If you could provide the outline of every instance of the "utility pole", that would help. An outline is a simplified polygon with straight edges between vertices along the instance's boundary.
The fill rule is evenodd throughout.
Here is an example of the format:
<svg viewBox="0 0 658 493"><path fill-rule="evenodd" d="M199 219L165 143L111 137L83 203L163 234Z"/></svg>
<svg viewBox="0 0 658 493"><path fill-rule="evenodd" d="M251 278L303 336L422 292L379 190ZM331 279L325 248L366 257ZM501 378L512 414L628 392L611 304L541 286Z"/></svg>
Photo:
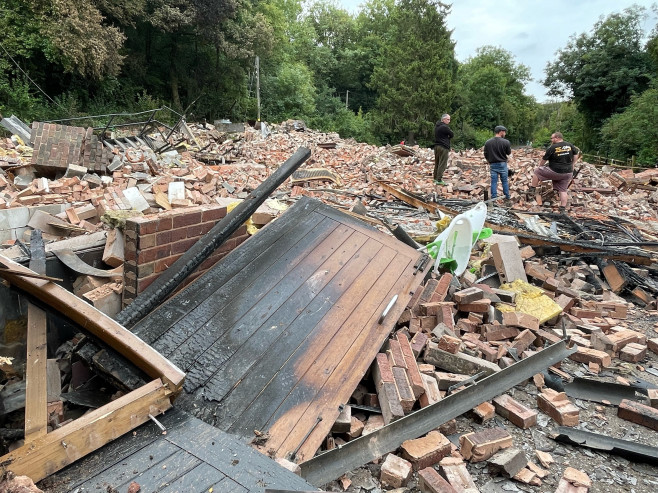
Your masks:
<svg viewBox="0 0 658 493"><path fill-rule="evenodd" d="M349 92L349 90L347 90L346 93L346 109L348 109Z"/></svg>
<svg viewBox="0 0 658 493"><path fill-rule="evenodd" d="M256 81L257 103L257 122L260 122L261 118L260 111L260 75L259 62L259 58L257 55L255 60L256 76Z"/></svg>

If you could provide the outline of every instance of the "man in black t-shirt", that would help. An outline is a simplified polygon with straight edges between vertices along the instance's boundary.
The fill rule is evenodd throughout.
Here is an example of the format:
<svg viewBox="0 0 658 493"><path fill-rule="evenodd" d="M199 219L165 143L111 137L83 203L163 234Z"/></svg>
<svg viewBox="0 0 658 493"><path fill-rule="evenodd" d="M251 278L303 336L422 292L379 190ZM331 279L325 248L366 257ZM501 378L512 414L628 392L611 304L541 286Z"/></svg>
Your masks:
<svg viewBox="0 0 658 493"><path fill-rule="evenodd" d="M551 137L552 144L546 151L542 159L540 160L539 167L535 169L532 179L531 186L537 187L540 181L552 180L553 188L559 195L560 201L560 211L565 212L568 201L568 196L567 189L573 177L573 167L579 156L579 151L577 147L563 140L563 135L559 132L554 132ZM548 162L548 167L544 165Z"/></svg>
<svg viewBox="0 0 658 493"><path fill-rule="evenodd" d="M507 160L512 151L510 142L505 138L507 130L504 126L499 125L494 128L495 136L485 142L484 147L484 156L490 166L491 188L491 199L497 198L497 185L499 175L501 180L505 197L506 204L509 204L510 196L508 181L508 173Z"/></svg>

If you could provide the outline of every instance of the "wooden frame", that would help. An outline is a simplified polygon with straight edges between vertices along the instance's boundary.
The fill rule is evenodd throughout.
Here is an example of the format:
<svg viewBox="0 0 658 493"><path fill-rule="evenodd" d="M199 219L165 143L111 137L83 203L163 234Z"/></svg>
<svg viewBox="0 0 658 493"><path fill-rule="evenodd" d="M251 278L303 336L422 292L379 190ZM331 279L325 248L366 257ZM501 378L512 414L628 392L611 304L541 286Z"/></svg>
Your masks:
<svg viewBox="0 0 658 493"><path fill-rule="evenodd" d="M110 346L155 380L113 401L50 433L45 433L41 404L46 398L46 381L39 383L39 372L27 371L26 382L28 393L26 401L26 430L25 445L1 457L0 462L4 468L18 475L27 475L36 482L42 479L133 429L170 408L173 400L181 390L185 376L183 372L138 337L109 317L60 286L42 278L33 271L7 258L0 255L0 277L55 309ZM28 334L28 364L42 361L45 366L45 345L42 340L44 331L29 329ZM35 307L28 312L28 323L45 328L45 317L39 317Z"/></svg>

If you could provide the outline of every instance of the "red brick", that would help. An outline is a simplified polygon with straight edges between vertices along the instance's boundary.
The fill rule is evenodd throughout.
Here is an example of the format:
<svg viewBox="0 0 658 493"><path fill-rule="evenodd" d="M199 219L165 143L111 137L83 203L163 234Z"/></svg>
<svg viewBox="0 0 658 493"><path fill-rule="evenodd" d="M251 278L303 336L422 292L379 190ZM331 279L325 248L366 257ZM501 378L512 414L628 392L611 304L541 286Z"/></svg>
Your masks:
<svg viewBox="0 0 658 493"><path fill-rule="evenodd" d="M433 467L428 467L418 472L419 480L419 487L422 493L458 493Z"/></svg>
<svg viewBox="0 0 658 493"><path fill-rule="evenodd" d="M658 338L647 339L647 346L649 350L656 354L658 354Z"/></svg>
<svg viewBox="0 0 658 493"><path fill-rule="evenodd" d="M412 467L409 462L393 454L388 454L381 468L380 479L382 486L393 488L400 488L406 485L411 475Z"/></svg>
<svg viewBox="0 0 658 493"><path fill-rule="evenodd" d="M396 337L403 355L407 370L407 375L416 400L425 392L422 380L412 348L408 339L403 333L398 333Z"/></svg>
<svg viewBox="0 0 658 493"><path fill-rule="evenodd" d="M442 350L446 351L452 354L458 353L461 347L461 340L457 338L446 335L443 335L440 339L438 343L438 348Z"/></svg>
<svg viewBox="0 0 658 493"><path fill-rule="evenodd" d="M611 360L610 355L602 351L580 347L579 347L577 351L569 356L570 359L574 361L588 364L588 363L592 362L598 364L603 367L607 367L611 365Z"/></svg>
<svg viewBox="0 0 658 493"><path fill-rule="evenodd" d="M476 287L471 287L469 288L455 292L453 296L453 301L459 304L468 304L480 300L484 299L484 294L483 290Z"/></svg>
<svg viewBox="0 0 658 493"><path fill-rule="evenodd" d="M138 280L137 285L137 293L141 293L142 292L154 281L160 276L158 275L153 275L149 277L146 277L148 278Z"/></svg>
<svg viewBox="0 0 658 493"><path fill-rule="evenodd" d="M171 230L167 231L161 232L155 234L156 244L157 246L169 244L172 242L171 235ZM140 244L141 248L148 248L146 247L141 245L141 241Z"/></svg>
<svg viewBox="0 0 658 493"><path fill-rule="evenodd" d="M413 337L411 341L411 347L416 358L418 357L424 348L430 336L422 332L417 332Z"/></svg>
<svg viewBox="0 0 658 493"><path fill-rule="evenodd" d="M173 263L181 256L179 255L175 256L172 256L159 260L155 262L154 271L156 273L162 272L173 265Z"/></svg>
<svg viewBox="0 0 658 493"><path fill-rule="evenodd" d="M442 304L441 302L428 302L424 303L419 303L418 307L418 311L419 315L426 316L436 316L440 311Z"/></svg>
<svg viewBox="0 0 658 493"><path fill-rule="evenodd" d="M624 361L633 362L638 362L642 360L646 357L647 347L643 345L636 343L630 343L620 350L619 358Z"/></svg>
<svg viewBox="0 0 658 493"><path fill-rule="evenodd" d="M170 242L176 242L187 238L187 227L183 227L183 228L172 229L171 232Z"/></svg>
<svg viewBox="0 0 658 493"><path fill-rule="evenodd" d="M653 408L635 401L623 399L618 408L618 417L649 428L658 432L658 409Z"/></svg>
<svg viewBox="0 0 658 493"><path fill-rule="evenodd" d="M507 419L515 425L523 429L526 429L536 424L537 420L537 411L526 407L505 393L493 399L493 403L498 414Z"/></svg>
<svg viewBox="0 0 658 493"><path fill-rule="evenodd" d="M200 237L204 235L213 228L213 223L201 223L187 227L187 235L189 238L196 237Z"/></svg>
<svg viewBox="0 0 658 493"><path fill-rule="evenodd" d="M483 334L487 341L496 341L514 338L518 336L520 332L518 328L504 325L494 325L488 324L482 326Z"/></svg>
<svg viewBox="0 0 658 493"><path fill-rule="evenodd" d="M404 441L401 446L403 458L411 462L415 471L434 465L451 453L451 443L444 435L437 431L432 431L424 437L416 439Z"/></svg>
<svg viewBox="0 0 658 493"><path fill-rule="evenodd" d="M487 313L491 304L491 299L485 298L469 303L461 303L457 305L459 311L479 313Z"/></svg>
<svg viewBox="0 0 658 493"><path fill-rule="evenodd" d="M167 231L168 230L172 229L172 217L168 217L164 216L166 217L161 217L157 220L155 232ZM141 231L140 229L140 233L141 235Z"/></svg>
<svg viewBox="0 0 658 493"><path fill-rule="evenodd" d="M536 338L536 335L528 329L525 329L515 338L510 347L515 348L518 354L522 353L532 345Z"/></svg>
<svg viewBox="0 0 658 493"><path fill-rule="evenodd" d="M512 446L513 442L512 436L505 430L499 427L482 430L478 432L465 434L460 437L460 453L464 458L473 462L478 462L486 460L492 456L499 450Z"/></svg>
<svg viewBox="0 0 658 493"><path fill-rule="evenodd" d="M141 235L138 237L139 245L140 250L151 248L156 246L156 234L149 234L145 235ZM128 243L126 241L126 246Z"/></svg>
<svg viewBox="0 0 658 493"><path fill-rule="evenodd" d="M537 398L537 403L540 410L547 414L560 425L565 426L576 426L579 422L579 409L571 403L563 392L559 393L551 389L543 389L541 394Z"/></svg>
<svg viewBox="0 0 658 493"><path fill-rule="evenodd" d="M521 329L539 330L539 321L536 317L520 312L504 312L502 321L504 325L508 325L523 328Z"/></svg>
<svg viewBox="0 0 658 493"><path fill-rule="evenodd" d="M482 424L492 419L495 415L495 408L491 403L487 402L483 402L474 408L471 411L476 422Z"/></svg>
<svg viewBox="0 0 658 493"><path fill-rule="evenodd" d="M448 290L453 277L451 273L444 273L438 281L430 300L433 302L444 301L447 295Z"/></svg>
<svg viewBox="0 0 658 493"><path fill-rule="evenodd" d="M140 235L152 234L156 232L157 228L157 218L148 218L145 217L141 218L134 218L126 220L127 228L130 229L134 229Z"/></svg>
<svg viewBox="0 0 658 493"><path fill-rule="evenodd" d="M188 211L184 214L173 217L173 228L179 228L185 226L189 226L201 223L202 214L200 210L193 211Z"/></svg>
<svg viewBox="0 0 658 493"><path fill-rule="evenodd" d="M170 245L171 246L170 253L173 255L184 253L190 249L198 240L197 238L191 238L193 239L188 239L177 242Z"/></svg>
<svg viewBox="0 0 658 493"><path fill-rule="evenodd" d="M204 210L202 213L202 222L210 222L217 221L225 217L227 212L226 207L218 207L212 209Z"/></svg>
<svg viewBox="0 0 658 493"><path fill-rule="evenodd" d="M398 340L394 339L388 339L388 348L386 352L391 367L396 367L407 368L403 353Z"/></svg>
<svg viewBox="0 0 658 493"><path fill-rule="evenodd" d="M160 246L153 248L140 251L137 255L137 263L140 264L151 262L168 257L172 253L171 250L170 245L166 245Z"/></svg>

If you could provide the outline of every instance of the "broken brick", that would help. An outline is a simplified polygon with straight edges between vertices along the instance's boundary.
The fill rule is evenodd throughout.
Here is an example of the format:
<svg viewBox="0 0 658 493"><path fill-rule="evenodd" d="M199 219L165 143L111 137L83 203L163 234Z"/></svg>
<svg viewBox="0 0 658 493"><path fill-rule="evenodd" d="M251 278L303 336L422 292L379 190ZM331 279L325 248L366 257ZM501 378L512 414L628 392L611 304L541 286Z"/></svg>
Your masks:
<svg viewBox="0 0 658 493"><path fill-rule="evenodd" d="M434 465L451 453L451 443L444 435L437 431L431 431L424 437L416 439L404 441L401 446L402 452L402 457L411 463L415 471Z"/></svg>
<svg viewBox="0 0 658 493"><path fill-rule="evenodd" d="M478 462L486 460L492 456L499 450L512 446L513 441L511 436L507 431L500 427L496 427L477 432L465 434L460 437L460 453L464 458L473 462Z"/></svg>
<svg viewBox="0 0 658 493"><path fill-rule="evenodd" d="M419 480L419 487L422 493L457 493L457 490L450 485L447 480L442 477L433 467L428 467L418 472Z"/></svg>
<svg viewBox="0 0 658 493"><path fill-rule="evenodd" d="M561 426L576 426L579 422L579 409L569 401L565 393L556 391L551 389L545 388L537 398L537 403L540 410L547 414Z"/></svg>
<svg viewBox="0 0 658 493"><path fill-rule="evenodd" d="M388 454L381 468L380 479L382 486L393 488L399 488L406 485L412 473L412 465L407 461L393 454Z"/></svg>
<svg viewBox="0 0 658 493"><path fill-rule="evenodd" d="M498 414L507 419L519 428L526 429L536 424L537 420L537 411L527 408L507 394L503 394L494 398L493 403Z"/></svg>
<svg viewBox="0 0 658 493"><path fill-rule="evenodd" d="M656 431L658 431L658 409L645 405L635 401L624 399L619 405L617 415L621 418L646 427Z"/></svg>

